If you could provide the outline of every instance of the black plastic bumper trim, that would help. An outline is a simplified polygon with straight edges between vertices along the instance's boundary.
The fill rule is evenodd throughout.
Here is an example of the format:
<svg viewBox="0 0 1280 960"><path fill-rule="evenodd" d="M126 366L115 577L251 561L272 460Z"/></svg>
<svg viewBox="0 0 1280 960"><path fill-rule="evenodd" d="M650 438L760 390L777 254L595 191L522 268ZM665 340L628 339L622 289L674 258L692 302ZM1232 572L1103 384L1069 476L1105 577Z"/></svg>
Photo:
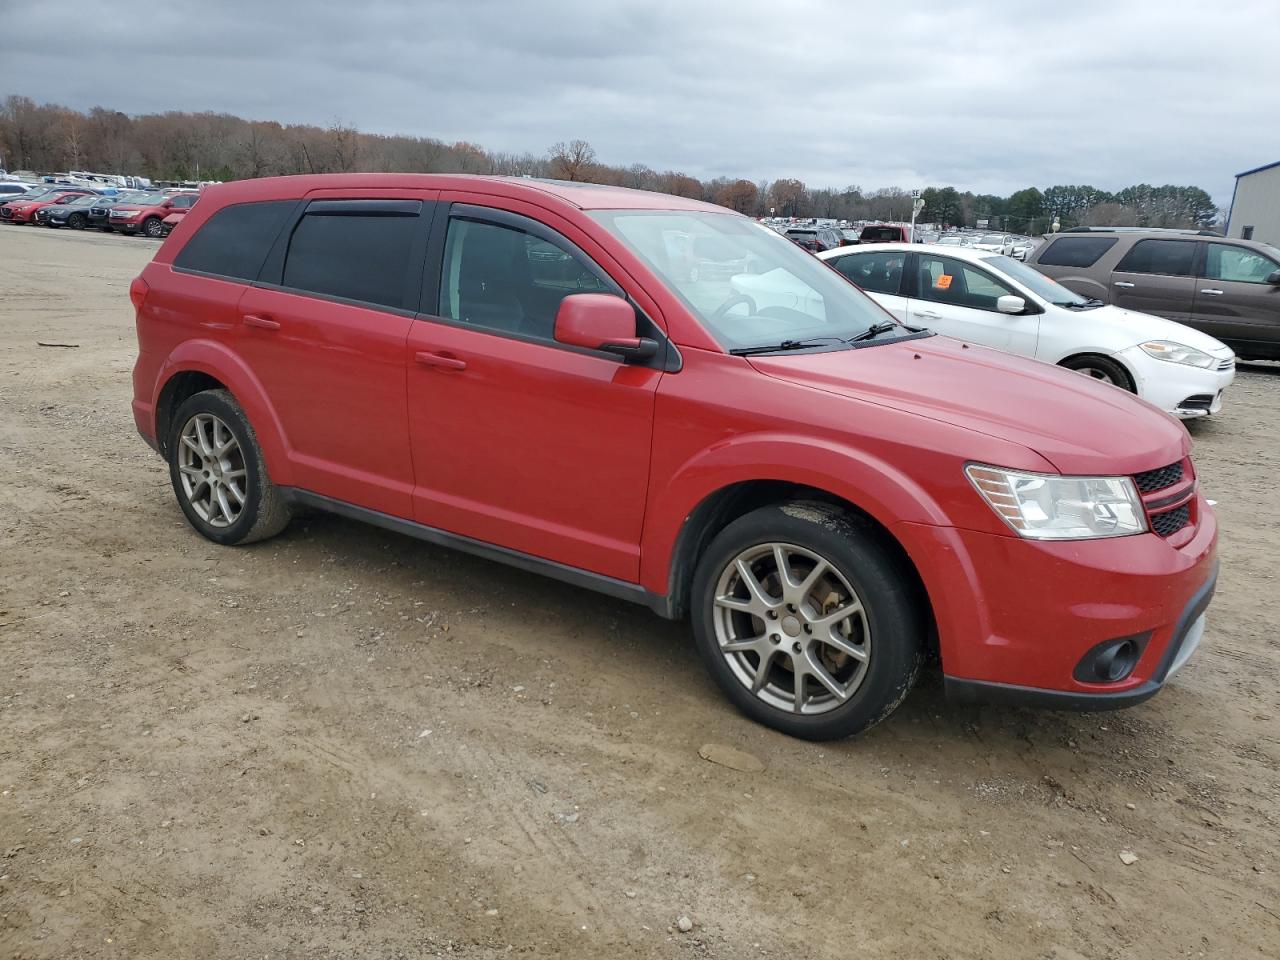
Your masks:
<svg viewBox="0 0 1280 960"><path fill-rule="evenodd" d="M1207 581L1190 599L1175 625L1173 636L1150 680L1136 687L1116 692L1090 692L1066 691L944 676L944 689L948 700L959 703L974 702L1000 703L1009 705L1062 711L1092 711L1120 709L1137 705L1151 698L1162 689L1170 668L1187 639L1191 627L1208 607L1216 588L1218 569L1216 563Z"/></svg>

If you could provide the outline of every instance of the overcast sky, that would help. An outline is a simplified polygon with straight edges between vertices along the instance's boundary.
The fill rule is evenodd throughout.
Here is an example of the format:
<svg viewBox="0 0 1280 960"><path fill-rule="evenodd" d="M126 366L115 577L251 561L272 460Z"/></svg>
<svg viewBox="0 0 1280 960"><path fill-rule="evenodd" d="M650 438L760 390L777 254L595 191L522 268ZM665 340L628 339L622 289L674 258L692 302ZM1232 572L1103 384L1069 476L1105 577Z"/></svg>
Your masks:
<svg viewBox="0 0 1280 960"><path fill-rule="evenodd" d="M359 0L220 0L104 3L100 0L6 0L0 4L0 91L83 108L101 104L132 113L172 110L228 112L256 119L327 125L339 119L367 131L470 140L493 150L542 153L556 140L586 138L606 163L681 170L696 176L799 177L811 186L942 186L1004 194L1028 185L1086 182L1111 191L1137 182L1197 184L1227 204L1236 172L1280 159L1275 62L1280 53L1280 8L1275 1L1131 0L884 2L877 0L538 0Z"/></svg>

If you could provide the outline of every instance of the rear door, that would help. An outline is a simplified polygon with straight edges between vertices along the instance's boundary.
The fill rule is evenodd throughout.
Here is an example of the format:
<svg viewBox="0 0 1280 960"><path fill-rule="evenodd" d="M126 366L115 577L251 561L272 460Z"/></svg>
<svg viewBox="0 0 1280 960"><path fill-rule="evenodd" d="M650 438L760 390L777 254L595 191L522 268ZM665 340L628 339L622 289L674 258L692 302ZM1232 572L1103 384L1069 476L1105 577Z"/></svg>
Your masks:
<svg viewBox="0 0 1280 960"><path fill-rule="evenodd" d="M1123 256L1110 276L1111 302L1117 306L1181 322L1191 319L1195 300L1195 266L1199 243L1192 239L1148 239L1140 240Z"/></svg>
<svg viewBox="0 0 1280 960"><path fill-rule="evenodd" d="M1280 286L1268 283L1267 278L1280 269L1280 262L1255 249L1227 242L1209 241L1204 244L1205 252L1196 289L1195 305L1191 325L1229 344L1245 356L1280 356Z"/></svg>
<svg viewBox="0 0 1280 960"><path fill-rule="evenodd" d="M908 324L928 328L946 336L1030 357L1035 357L1040 319L1039 313L1012 315L999 312L996 305L1000 296L1010 295L1025 298L1023 294L978 265L950 257L917 252L912 280L915 285L908 302Z"/></svg>
<svg viewBox="0 0 1280 960"><path fill-rule="evenodd" d="M858 252L831 259L826 262L858 286L902 322L907 322L908 302L903 286L906 277L905 264L908 257L908 249L904 247L895 250Z"/></svg>
<svg viewBox="0 0 1280 960"><path fill-rule="evenodd" d="M309 195L274 245L258 281L240 299L237 347L263 384L283 427L296 482L309 491L399 517L410 518L413 474L408 438L404 347L414 318L435 192L411 191L354 194L320 190Z"/></svg>

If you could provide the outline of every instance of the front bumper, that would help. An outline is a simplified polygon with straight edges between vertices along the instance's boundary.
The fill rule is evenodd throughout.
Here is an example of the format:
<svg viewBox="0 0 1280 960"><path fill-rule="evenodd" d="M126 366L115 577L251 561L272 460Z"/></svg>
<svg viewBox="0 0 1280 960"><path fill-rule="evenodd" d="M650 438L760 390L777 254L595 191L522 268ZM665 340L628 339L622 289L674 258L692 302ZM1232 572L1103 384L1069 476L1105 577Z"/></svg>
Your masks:
<svg viewBox="0 0 1280 960"><path fill-rule="evenodd" d="M1126 365L1135 378L1138 395L1159 408L1181 419L1193 419L1216 413L1221 409L1224 391L1231 385L1235 376L1234 362L1225 370L1200 368L1152 358L1135 345L1117 354L1117 358ZM1226 353L1214 357L1220 364L1234 359L1234 355Z"/></svg>
<svg viewBox="0 0 1280 960"><path fill-rule="evenodd" d="M1049 706L1109 708L1141 702L1154 694L1194 650L1204 629L1203 615L1216 579L1217 521L1213 510L1198 491L1189 505L1190 524L1166 539L1154 533L1107 539L1057 542L1027 540L1012 536L912 523L895 524L894 532L916 562L932 605L948 693L961 698L1001 699ZM1079 680L1077 670L1093 649L1119 638L1141 638L1141 650L1130 672L1114 683Z"/></svg>
<svg viewBox="0 0 1280 960"><path fill-rule="evenodd" d="M106 225L125 234L129 234L136 233L140 228L140 222L136 220L123 220L115 218L109 218Z"/></svg>

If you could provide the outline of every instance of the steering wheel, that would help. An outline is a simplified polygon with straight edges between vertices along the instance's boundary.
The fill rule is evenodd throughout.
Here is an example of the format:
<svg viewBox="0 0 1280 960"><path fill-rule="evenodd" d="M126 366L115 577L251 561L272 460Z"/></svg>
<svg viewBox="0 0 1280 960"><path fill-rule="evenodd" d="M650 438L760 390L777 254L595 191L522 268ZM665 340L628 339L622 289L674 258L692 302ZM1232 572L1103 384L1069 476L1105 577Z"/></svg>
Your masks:
<svg viewBox="0 0 1280 960"><path fill-rule="evenodd" d="M757 307L755 301L750 296L743 294L733 294L726 299L713 313L708 319L713 322L720 320L735 306L741 303L747 304L752 315L757 314Z"/></svg>

